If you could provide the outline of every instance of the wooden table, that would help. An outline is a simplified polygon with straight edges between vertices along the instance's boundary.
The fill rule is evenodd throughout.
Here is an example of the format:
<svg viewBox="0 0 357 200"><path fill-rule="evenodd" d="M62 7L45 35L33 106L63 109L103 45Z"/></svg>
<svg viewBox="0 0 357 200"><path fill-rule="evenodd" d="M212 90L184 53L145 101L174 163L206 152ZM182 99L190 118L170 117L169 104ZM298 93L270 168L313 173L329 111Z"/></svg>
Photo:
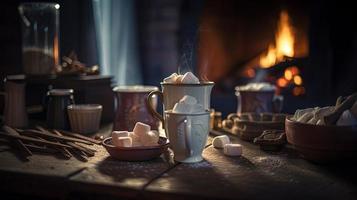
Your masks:
<svg viewBox="0 0 357 200"><path fill-rule="evenodd" d="M357 199L357 193L356 164L347 160L336 165L319 165L308 162L302 159L289 147L278 153L270 153L262 151L256 146L233 137L234 142L240 142L244 147L243 157L224 157L222 150L216 149L211 146L211 135L203 154L205 161L194 164L175 163L172 159L172 153L168 152L159 158L145 162L125 162L112 159L102 146L96 145L97 155L86 162L79 161L74 158L67 160L44 154L36 154L30 157L30 161L22 161L1 141L0 146L0 191L7 196L20 195L29 199L49 198L60 199L112 199L120 197L126 199L180 199L184 198L207 199L280 199L284 198L295 199ZM107 125L99 134L109 134L111 127Z"/></svg>

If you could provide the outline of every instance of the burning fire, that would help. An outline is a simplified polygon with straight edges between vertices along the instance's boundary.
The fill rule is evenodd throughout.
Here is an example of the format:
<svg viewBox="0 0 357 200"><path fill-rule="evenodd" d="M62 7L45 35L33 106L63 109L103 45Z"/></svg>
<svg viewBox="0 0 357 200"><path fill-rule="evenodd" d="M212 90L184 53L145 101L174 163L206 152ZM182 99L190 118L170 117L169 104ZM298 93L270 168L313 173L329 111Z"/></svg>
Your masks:
<svg viewBox="0 0 357 200"><path fill-rule="evenodd" d="M281 61L284 59L284 56L293 57L294 55L294 42L295 40L292 26L290 25L290 21L288 13L286 11L282 11L280 15L280 18L278 24L278 29L275 38L275 45L271 44L269 46L268 50L266 54L261 56L260 59L260 66L263 68L268 68Z"/></svg>
<svg viewBox="0 0 357 200"><path fill-rule="evenodd" d="M280 62L284 60L284 57L294 57L294 45L295 39L292 25L290 23L290 19L288 14L286 11L282 11L278 22L277 31L275 35L275 44L269 44L268 50L265 54L260 56L260 64L261 68L269 68ZM292 84L294 85L293 92L292 90L293 95L297 96L305 94L305 88L301 85L303 84L303 80L299 73L299 69L294 66L285 69L283 76L279 77L276 81L276 85L280 88L285 88Z"/></svg>

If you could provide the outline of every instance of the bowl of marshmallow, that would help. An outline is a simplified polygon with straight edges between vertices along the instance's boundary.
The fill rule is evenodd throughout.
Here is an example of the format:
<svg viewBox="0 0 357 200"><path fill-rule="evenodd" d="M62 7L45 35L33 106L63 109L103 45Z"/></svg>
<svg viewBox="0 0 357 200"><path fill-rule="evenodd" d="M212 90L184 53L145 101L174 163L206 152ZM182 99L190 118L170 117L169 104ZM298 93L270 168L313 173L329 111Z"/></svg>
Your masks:
<svg viewBox="0 0 357 200"><path fill-rule="evenodd" d="M113 131L110 137L104 139L102 143L103 145L111 156L116 159L126 161L139 161L150 160L158 157L167 150L169 146L169 142L167 138L159 136L159 132L155 130L149 130L151 129L149 125L139 122L137 122L134 128L131 132L127 131Z"/></svg>
<svg viewBox="0 0 357 200"><path fill-rule="evenodd" d="M344 99L340 97L337 101L335 106L331 106L320 108L319 107L297 110L293 116L286 119L285 124L285 129L288 142L292 144L295 148L305 159L317 162L327 162L357 157L357 94L354 94Z"/></svg>

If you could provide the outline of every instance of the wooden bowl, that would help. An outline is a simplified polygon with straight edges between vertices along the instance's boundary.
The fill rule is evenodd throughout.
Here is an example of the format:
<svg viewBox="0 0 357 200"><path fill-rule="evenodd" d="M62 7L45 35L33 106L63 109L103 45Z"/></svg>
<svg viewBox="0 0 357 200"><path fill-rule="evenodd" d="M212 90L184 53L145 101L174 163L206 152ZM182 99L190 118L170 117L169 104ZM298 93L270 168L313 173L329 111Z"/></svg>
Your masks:
<svg viewBox="0 0 357 200"><path fill-rule="evenodd" d="M305 159L317 162L327 162L336 161L342 159L346 159L353 158L357 157L357 126L335 126L315 125L297 122L287 118L285 122L285 126L287 141L293 145L296 149Z"/></svg>
<svg viewBox="0 0 357 200"><path fill-rule="evenodd" d="M168 139L164 137L159 137L159 141L157 146L151 146L129 147L117 147L112 144L112 139L113 138L109 137L102 141L102 144L106 149L111 156L119 160L128 161L141 161L150 160L159 157L162 153L166 151L169 145L169 143Z"/></svg>

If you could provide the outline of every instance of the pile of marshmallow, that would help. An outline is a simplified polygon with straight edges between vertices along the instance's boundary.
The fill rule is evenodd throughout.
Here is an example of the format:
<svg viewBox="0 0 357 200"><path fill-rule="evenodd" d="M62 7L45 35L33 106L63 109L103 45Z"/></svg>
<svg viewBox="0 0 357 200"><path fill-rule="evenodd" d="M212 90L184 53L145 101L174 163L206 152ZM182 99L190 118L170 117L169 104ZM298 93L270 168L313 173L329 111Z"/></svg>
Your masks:
<svg viewBox="0 0 357 200"><path fill-rule="evenodd" d="M234 144L232 143L227 135L220 135L222 136L217 136L213 139L212 143L213 147L221 149L223 148L223 153L228 156L238 156L242 155L243 151L243 149L242 145L238 144Z"/></svg>
<svg viewBox="0 0 357 200"><path fill-rule="evenodd" d="M112 142L114 146L121 147L130 147L149 146L154 146L158 145L159 138L159 134L158 131L152 130L151 129L149 125L139 122L137 122L132 132L124 131L113 131L111 135L112 137Z"/></svg>
<svg viewBox="0 0 357 200"><path fill-rule="evenodd" d="M237 85L236 90L241 91L271 91L276 89L276 86L273 85L269 83L263 82L259 83L250 83L242 86L238 86Z"/></svg>
<svg viewBox="0 0 357 200"><path fill-rule="evenodd" d="M303 109L299 110L296 111L292 119L296 121L301 123L305 123L317 125L325 125L324 117L334 112L335 107L333 106L326 106L328 107L319 108L319 107ZM337 126L352 126L357 125L357 120L356 116L357 112L357 104L354 105L356 106L354 106L349 110L344 111L336 123Z"/></svg>
<svg viewBox="0 0 357 200"><path fill-rule="evenodd" d="M200 82L198 78L191 72L188 72L183 75L179 75L176 73L171 74L171 75L163 80L164 83L184 84L199 84Z"/></svg>
<svg viewBox="0 0 357 200"><path fill-rule="evenodd" d="M197 102L196 98L193 97L188 95L185 95L184 97L180 99L178 103L175 104L172 110L173 113L183 113L187 114L198 113L203 113L205 110L203 106Z"/></svg>

